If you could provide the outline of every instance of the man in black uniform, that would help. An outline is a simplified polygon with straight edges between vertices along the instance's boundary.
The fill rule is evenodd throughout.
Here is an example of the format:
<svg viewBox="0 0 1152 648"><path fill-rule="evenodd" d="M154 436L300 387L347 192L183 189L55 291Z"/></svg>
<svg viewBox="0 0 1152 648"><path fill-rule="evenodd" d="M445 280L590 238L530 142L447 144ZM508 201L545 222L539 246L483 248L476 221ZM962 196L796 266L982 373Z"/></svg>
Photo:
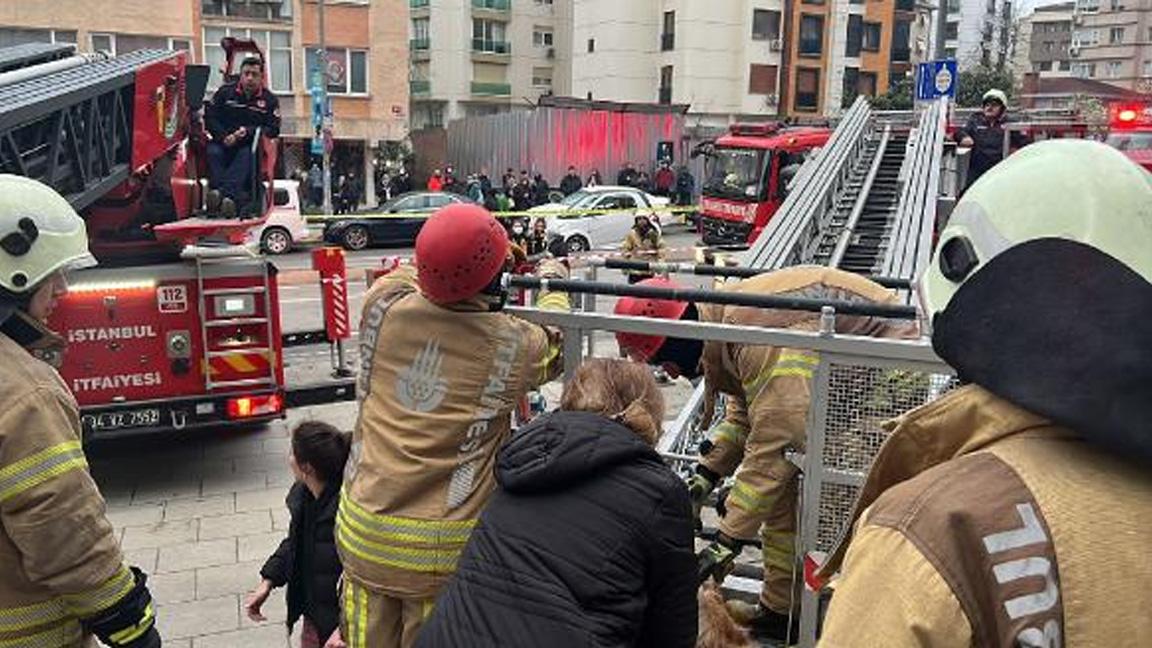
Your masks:
<svg viewBox="0 0 1152 648"><path fill-rule="evenodd" d="M261 60L250 57L241 64L239 81L236 85L226 84L217 90L206 112L205 124L212 138L208 145L208 158L213 189L207 199L209 212L232 218L236 213L237 205L245 205L249 202L254 159L252 152L253 139L257 128L262 128L263 137L275 138L279 136L281 123L278 100L263 84L264 66Z"/></svg>
<svg viewBox="0 0 1152 648"><path fill-rule="evenodd" d="M983 94L981 111L974 113L963 128L957 129L954 136L960 147L971 147L968 171L964 191L986 172L1003 160L1005 153L1005 125L1008 121L1007 112L1007 96L1002 90L992 89ZM1010 145L1014 150L1028 143L1020 132L1011 132L1010 137Z"/></svg>

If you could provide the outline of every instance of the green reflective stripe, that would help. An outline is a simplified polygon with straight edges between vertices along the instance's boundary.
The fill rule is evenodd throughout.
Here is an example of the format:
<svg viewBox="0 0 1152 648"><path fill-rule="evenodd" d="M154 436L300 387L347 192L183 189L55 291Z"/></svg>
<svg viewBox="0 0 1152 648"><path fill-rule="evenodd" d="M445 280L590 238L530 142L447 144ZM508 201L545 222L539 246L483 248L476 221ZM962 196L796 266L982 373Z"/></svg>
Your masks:
<svg viewBox="0 0 1152 648"><path fill-rule="evenodd" d="M68 613L61 601L53 600L43 603L14 608L0 608L0 632L6 633L44 626L68 618Z"/></svg>
<svg viewBox="0 0 1152 648"><path fill-rule="evenodd" d="M155 614L153 606L151 602L149 602L141 619L137 624L119 631L110 635L110 638L117 644L125 645L139 638L154 626Z"/></svg>
<svg viewBox="0 0 1152 648"><path fill-rule="evenodd" d="M788 351L780 353L775 363L763 371L752 380L742 383L746 397L750 400L754 400L769 382L777 377L790 376L811 379L819 362L819 356L816 354Z"/></svg>
<svg viewBox="0 0 1152 648"><path fill-rule="evenodd" d="M87 465L80 441L71 441L53 446L0 469L0 502L3 502L55 477L75 469L85 469Z"/></svg>
<svg viewBox="0 0 1152 648"><path fill-rule="evenodd" d="M454 572L463 545L454 548L420 549L390 546L369 541L358 535L338 519L336 529L336 537L339 548L366 561L409 571L422 572Z"/></svg>
<svg viewBox="0 0 1152 648"><path fill-rule="evenodd" d="M82 632L79 623L71 621L37 633L21 637L0 639L0 648L69 648L82 645Z"/></svg>
<svg viewBox="0 0 1152 648"><path fill-rule="evenodd" d="M725 441L733 445L742 447L745 443L748 433L748 428L731 422L722 422L713 428L712 435L715 442Z"/></svg>
<svg viewBox="0 0 1152 648"><path fill-rule="evenodd" d="M81 618L92 616L113 606L131 592L135 584L135 579L133 574L127 567L122 565L115 575L99 587L86 592L63 595L61 598L71 614Z"/></svg>
<svg viewBox="0 0 1152 648"><path fill-rule="evenodd" d="M765 497L748 484L737 479L732 488L729 494L729 501L746 511L752 513L760 513L769 511L774 502L774 498Z"/></svg>
<svg viewBox="0 0 1152 648"><path fill-rule="evenodd" d="M770 532L765 530L761 534L763 564L767 567L777 568L783 570L791 569L794 561L795 551L795 534L790 532Z"/></svg>
<svg viewBox="0 0 1152 648"><path fill-rule="evenodd" d="M536 307L542 310L553 310L566 311L571 310L570 300L567 294L562 292L546 292L539 296L536 301Z"/></svg>
<svg viewBox="0 0 1152 648"><path fill-rule="evenodd" d="M371 513L358 505L343 490L338 514L342 522L354 528L356 532L371 540L396 541L415 543L444 544L465 544L478 520L423 520Z"/></svg>
<svg viewBox="0 0 1152 648"><path fill-rule="evenodd" d="M545 355L538 364L540 371L538 382L542 384L548 381L550 374L550 370L553 364L561 355L561 346L549 343Z"/></svg>
<svg viewBox="0 0 1152 648"><path fill-rule="evenodd" d="M363 645L358 641L358 635L356 631L357 615L356 617L355 600L353 586L350 580L345 577L343 581L342 601L343 605L343 616L344 622L342 630L345 639L348 644L349 648L359 648Z"/></svg>

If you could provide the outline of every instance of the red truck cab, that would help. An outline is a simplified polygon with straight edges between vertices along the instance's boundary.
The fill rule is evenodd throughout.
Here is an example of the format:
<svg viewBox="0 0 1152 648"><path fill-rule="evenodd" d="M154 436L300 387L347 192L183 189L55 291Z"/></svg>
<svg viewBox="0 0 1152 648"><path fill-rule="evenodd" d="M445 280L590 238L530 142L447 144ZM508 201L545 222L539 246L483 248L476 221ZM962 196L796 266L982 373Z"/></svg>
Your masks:
<svg viewBox="0 0 1152 648"><path fill-rule="evenodd" d="M744 246L753 243L777 211L787 195L787 185L791 177L812 151L826 144L832 133L831 129L810 127L787 128L775 123L758 124L733 124L729 133L717 139L708 155L706 179L702 186L701 231L704 244Z"/></svg>
<svg viewBox="0 0 1152 648"><path fill-rule="evenodd" d="M1110 130L1105 143L1118 149L1135 162L1147 170L1152 171L1152 109L1146 106L1137 104L1115 104L1110 107Z"/></svg>

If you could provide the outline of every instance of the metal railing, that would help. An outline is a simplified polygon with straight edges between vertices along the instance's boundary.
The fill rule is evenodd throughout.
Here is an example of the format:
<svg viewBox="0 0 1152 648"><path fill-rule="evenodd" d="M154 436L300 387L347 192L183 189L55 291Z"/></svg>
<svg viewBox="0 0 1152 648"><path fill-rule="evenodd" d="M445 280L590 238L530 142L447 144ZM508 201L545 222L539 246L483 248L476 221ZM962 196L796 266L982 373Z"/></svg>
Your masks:
<svg viewBox="0 0 1152 648"><path fill-rule="evenodd" d="M511 5L511 0L472 0L472 7L476 9L482 9L496 11L510 11Z"/></svg>
<svg viewBox="0 0 1152 648"><path fill-rule="evenodd" d="M422 51L430 49L430 38L424 37L426 38L416 38L410 39L409 46L411 51Z"/></svg>
<svg viewBox="0 0 1152 648"><path fill-rule="evenodd" d="M495 41L477 38L473 38L471 42L472 52L477 53L503 55L511 55L511 43L504 41Z"/></svg>
<svg viewBox="0 0 1152 648"><path fill-rule="evenodd" d="M478 82L471 82L471 91L473 95L492 96L507 96L511 95L511 85L506 83Z"/></svg>
<svg viewBox="0 0 1152 648"><path fill-rule="evenodd" d="M430 81L426 80L410 80L410 94L416 95L430 94Z"/></svg>

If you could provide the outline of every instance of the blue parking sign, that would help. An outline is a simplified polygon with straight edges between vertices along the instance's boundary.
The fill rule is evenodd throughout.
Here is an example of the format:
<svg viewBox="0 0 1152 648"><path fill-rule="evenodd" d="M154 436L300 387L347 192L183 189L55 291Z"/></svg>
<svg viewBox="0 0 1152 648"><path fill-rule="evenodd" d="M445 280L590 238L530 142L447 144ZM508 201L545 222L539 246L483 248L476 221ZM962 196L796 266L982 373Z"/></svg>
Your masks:
<svg viewBox="0 0 1152 648"><path fill-rule="evenodd" d="M955 97L958 80L958 71L957 62L951 59L926 62L917 64L917 99L924 101L931 100L941 97Z"/></svg>

